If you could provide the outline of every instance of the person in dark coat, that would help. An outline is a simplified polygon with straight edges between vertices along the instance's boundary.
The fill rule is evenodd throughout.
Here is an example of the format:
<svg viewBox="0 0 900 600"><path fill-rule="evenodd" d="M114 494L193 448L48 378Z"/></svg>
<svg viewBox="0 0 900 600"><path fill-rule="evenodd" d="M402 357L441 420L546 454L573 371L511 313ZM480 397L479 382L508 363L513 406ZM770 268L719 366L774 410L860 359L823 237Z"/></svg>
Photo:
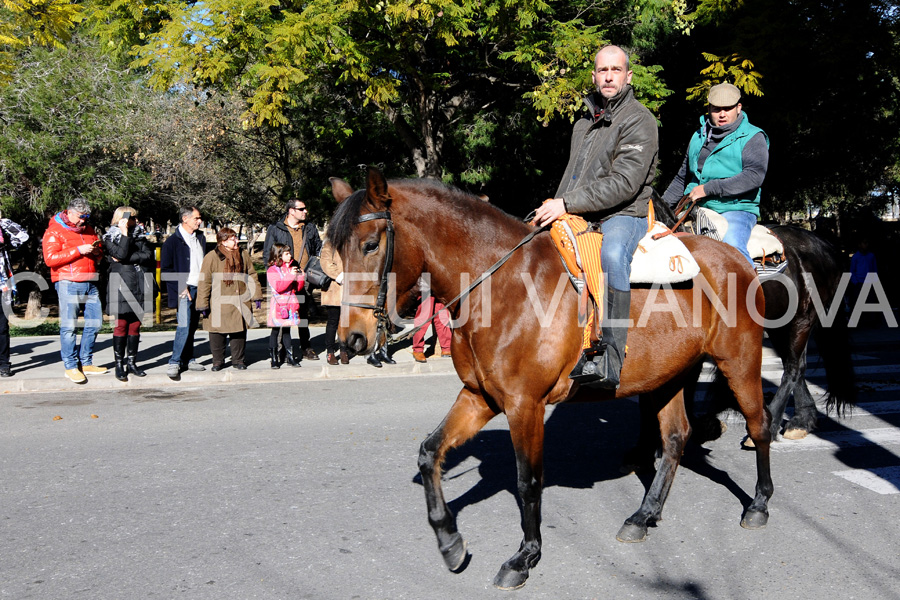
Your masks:
<svg viewBox="0 0 900 600"><path fill-rule="evenodd" d="M290 248L292 255L299 265L300 270L305 270L310 257L320 256L322 245L316 223L307 219L308 211L305 201L298 198L292 198L287 201L285 217L269 226L267 230L262 256L268 258L273 244L282 244ZM301 357L310 360L320 360L311 346L308 320L310 309L313 302L312 294L305 290L300 290L297 298L301 300L299 317L302 323L298 328Z"/></svg>
<svg viewBox="0 0 900 600"><path fill-rule="evenodd" d="M193 371L206 371L204 367L194 358L194 336L199 323L199 313L196 308L197 287L199 282L201 264L206 253L207 242L201 226L203 222L199 210L193 206L183 208L180 213L181 223L163 244L161 252L161 276L167 287L168 307L177 309L177 324L172 353L168 363L167 376L174 380L178 380L182 371L186 369Z"/></svg>
<svg viewBox="0 0 900 600"><path fill-rule="evenodd" d="M12 305L15 300L16 290L15 277L8 251L21 247L29 238L28 233L18 224L6 218L0 218L0 300L2 304L0 308L0 377L8 377L12 375L10 358L11 348L8 316L12 314Z"/></svg>
<svg viewBox="0 0 900 600"><path fill-rule="evenodd" d="M109 229L103 237L103 242L109 261L109 276L107 313L116 319L113 334L113 346L115 362L115 377L121 381L127 381L128 371L141 378L147 374L136 365L140 336L140 327L145 313L151 311L156 292L153 276L155 261L153 249L146 240L135 235L137 210L129 206L123 206L116 209Z"/></svg>

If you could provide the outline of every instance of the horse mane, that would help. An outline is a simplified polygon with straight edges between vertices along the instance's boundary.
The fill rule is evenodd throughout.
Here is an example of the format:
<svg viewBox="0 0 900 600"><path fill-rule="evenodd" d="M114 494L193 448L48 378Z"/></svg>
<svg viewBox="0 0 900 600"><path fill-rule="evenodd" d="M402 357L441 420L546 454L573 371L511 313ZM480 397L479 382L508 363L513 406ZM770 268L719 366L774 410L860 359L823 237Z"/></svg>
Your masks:
<svg viewBox="0 0 900 600"><path fill-rule="evenodd" d="M497 227L502 223L519 232L527 232L528 227L525 223L491 204L461 189L433 179L409 179L388 181L390 187L409 195L434 198L442 205L452 207L454 220L473 230L486 227L496 234ZM356 191L339 204L328 226L328 236L334 248L340 253L351 238L364 206L376 209L367 201L365 189Z"/></svg>
<svg viewBox="0 0 900 600"><path fill-rule="evenodd" d="M341 255L344 251L345 245L349 242L361 212L362 205L366 198L365 189L356 191L339 204L328 225L327 236L331 242L334 249Z"/></svg>

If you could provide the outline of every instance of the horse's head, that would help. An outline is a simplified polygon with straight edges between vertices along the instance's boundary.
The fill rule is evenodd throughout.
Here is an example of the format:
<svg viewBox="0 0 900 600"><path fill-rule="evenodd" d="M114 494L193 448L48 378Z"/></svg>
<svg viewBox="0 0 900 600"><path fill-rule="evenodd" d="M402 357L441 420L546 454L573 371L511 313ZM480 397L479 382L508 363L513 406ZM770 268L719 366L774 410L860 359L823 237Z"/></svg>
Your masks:
<svg viewBox="0 0 900 600"><path fill-rule="evenodd" d="M354 191L343 179L331 178L332 192L339 205L329 225L329 238L343 260L344 272L342 308L339 336L356 353L371 353L381 340L377 340L379 320L387 325L389 320L395 320L398 306L407 305L415 290L418 278L422 271L421 253L415 246L415 234L395 237L396 216L391 210L404 202L401 194L395 197L381 172L369 167L365 189Z"/></svg>

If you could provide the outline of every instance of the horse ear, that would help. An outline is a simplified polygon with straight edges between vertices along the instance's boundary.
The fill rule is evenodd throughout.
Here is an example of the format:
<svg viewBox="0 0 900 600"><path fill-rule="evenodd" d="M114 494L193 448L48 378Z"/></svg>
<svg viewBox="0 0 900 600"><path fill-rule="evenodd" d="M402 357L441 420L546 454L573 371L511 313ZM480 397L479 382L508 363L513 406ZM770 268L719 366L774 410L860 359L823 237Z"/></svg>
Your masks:
<svg viewBox="0 0 900 600"><path fill-rule="evenodd" d="M332 192L335 199L339 204L352 194L354 190L347 182L339 178L332 177L329 180L332 186Z"/></svg>
<svg viewBox="0 0 900 600"><path fill-rule="evenodd" d="M384 209L389 208L391 200L388 190L388 184L382 173L376 167L368 167L367 184L367 197L370 202L383 205Z"/></svg>

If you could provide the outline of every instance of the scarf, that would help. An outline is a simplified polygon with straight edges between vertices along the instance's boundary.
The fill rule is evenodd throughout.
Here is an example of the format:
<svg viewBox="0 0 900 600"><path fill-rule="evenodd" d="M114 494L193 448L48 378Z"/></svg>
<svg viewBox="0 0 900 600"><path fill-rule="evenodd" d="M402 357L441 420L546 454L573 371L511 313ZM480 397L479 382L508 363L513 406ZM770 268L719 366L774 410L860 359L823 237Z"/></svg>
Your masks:
<svg viewBox="0 0 900 600"><path fill-rule="evenodd" d="M707 115L704 131L706 141L701 148L698 158L698 168L701 172L706 159L724 138L736 130L744 118L742 113L735 121L723 127L718 127L713 125Z"/></svg>
<svg viewBox="0 0 900 600"><path fill-rule="evenodd" d="M229 286L234 285L235 274L243 273L243 265L240 247L233 250L229 250L220 243L217 248L218 252L223 256L225 260L224 271L225 275L224 280L224 285Z"/></svg>
<svg viewBox="0 0 900 600"><path fill-rule="evenodd" d="M80 227L73 224L68 220L66 211L61 211L57 216L57 218L61 224L65 226L68 229L76 233L83 233L88 223L83 223Z"/></svg>

